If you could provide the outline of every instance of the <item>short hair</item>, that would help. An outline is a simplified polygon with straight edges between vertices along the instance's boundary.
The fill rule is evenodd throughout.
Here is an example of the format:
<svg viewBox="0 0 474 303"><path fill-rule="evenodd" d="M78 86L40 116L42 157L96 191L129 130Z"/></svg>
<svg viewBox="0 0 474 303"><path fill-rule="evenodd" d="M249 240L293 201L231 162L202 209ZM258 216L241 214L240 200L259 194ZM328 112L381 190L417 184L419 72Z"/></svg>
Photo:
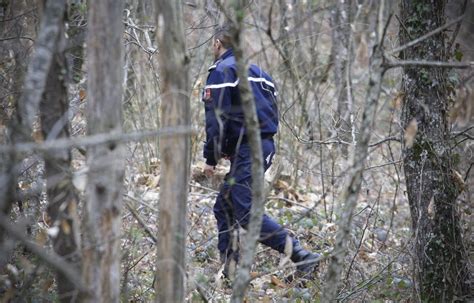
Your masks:
<svg viewBox="0 0 474 303"><path fill-rule="evenodd" d="M214 39L218 39L221 43L223 47L227 49L232 48L233 45L232 40L232 35L231 26L227 24L223 24L225 25L217 26L214 33Z"/></svg>

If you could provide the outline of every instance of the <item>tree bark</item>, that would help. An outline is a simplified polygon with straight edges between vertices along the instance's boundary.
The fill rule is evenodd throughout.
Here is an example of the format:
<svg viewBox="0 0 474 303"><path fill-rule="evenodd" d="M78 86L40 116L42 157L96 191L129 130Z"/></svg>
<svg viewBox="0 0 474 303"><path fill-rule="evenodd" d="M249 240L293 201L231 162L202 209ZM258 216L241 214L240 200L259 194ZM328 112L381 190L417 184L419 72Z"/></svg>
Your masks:
<svg viewBox="0 0 474 303"><path fill-rule="evenodd" d="M86 190L86 205L85 242L83 252L83 275L86 284L94 287L91 294L82 298L82 302L119 302L120 290L120 233L124 168L124 146L118 142L109 143L90 147L87 153L87 163L89 168L88 183ZM88 102L87 106L88 128L88 134L108 133L112 135L120 134L122 130L123 64L123 44L122 40L123 28L122 16L124 5L123 0L106 0L102 1L90 1L89 5L87 46L88 60L87 68L88 74Z"/></svg>
<svg viewBox="0 0 474 303"><path fill-rule="evenodd" d="M349 0L336 0L336 4L331 12L332 42L331 55L334 67L334 77L337 106L335 119L337 132L340 139L345 142L351 142L351 130L352 126L350 121L349 102L348 94L351 94L346 90L351 88L348 82L349 78L352 57L351 36L351 5ZM340 146L344 156L347 157L348 151L346 143Z"/></svg>
<svg viewBox="0 0 474 303"><path fill-rule="evenodd" d="M66 0L48 0L45 5L43 15L41 19L39 34L35 43L35 52L30 61L22 90L22 93L18 105L19 116L22 127L22 134L26 140L30 137L34 120L39 109L39 105L44 91L48 74L52 63L53 55L57 45L60 30L59 25L62 22L66 6Z"/></svg>
<svg viewBox="0 0 474 303"><path fill-rule="evenodd" d="M190 139L189 135L176 136L163 137L160 142L161 168L160 191L159 220L159 237L156 291L158 295L159 302L184 302L185 261L186 215L187 198L190 167ZM160 62L162 82L161 91L161 127L167 127L190 126L190 111L188 69L189 60L186 55L182 6L180 1L156 0L157 10L157 35L160 52Z"/></svg>
<svg viewBox="0 0 474 303"><path fill-rule="evenodd" d="M73 188L71 176L71 155L69 149L52 150L45 154L45 176L47 185L46 190L48 198L48 214L52 221L54 228L58 228L58 233L53 239L53 248L58 255L64 257L67 262L79 272L80 260L80 243L77 213L77 198ZM45 90L40 106L40 112L43 137L47 140L59 138L70 138L68 114L69 103L67 91L67 84L65 48L65 21L59 22L59 36L58 47L54 53L51 67L47 78ZM65 277L62 273L58 272L56 280L58 291L58 297L61 302L68 302L75 301L78 294L74 284Z"/></svg>
<svg viewBox="0 0 474 303"><path fill-rule="evenodd" d="M414 242L416 287L418 299L424 302L451 302L459 300L463 301L469 292L467 260L463 244L456 204L456 199L461 190L456 182L447 116L452 86L447 77L449 69L405 66L402 84L404 99L401 117L406 139L403 145L403 156L407 190L415 238ZM404 44L443 25L445 21L445 1L436 1L420 0L414 1L402 0L401 5L401 19L407 31L400 30L400 43ZM402 59L411 60L447 61L448 57L444 33L439 33L424 40L416 45L405 50L401 55ZM407 139L411 128L416 130L415 138Z"/></svg>

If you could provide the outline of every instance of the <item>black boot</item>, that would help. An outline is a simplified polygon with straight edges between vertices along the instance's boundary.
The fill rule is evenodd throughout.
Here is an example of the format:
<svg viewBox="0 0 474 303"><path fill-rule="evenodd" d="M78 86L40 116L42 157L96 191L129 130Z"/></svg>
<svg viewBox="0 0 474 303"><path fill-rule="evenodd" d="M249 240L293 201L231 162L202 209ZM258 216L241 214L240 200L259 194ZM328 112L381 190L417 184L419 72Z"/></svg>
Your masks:
<svg viewBox="0 0 474 303"><path fill-rule="evenodd" d="M314 272L318 270L320 261L321 255L317 253L313 253L306 250L298 246L294 248L291 259L294 263L302 263L297 265L297 271L300 275L305 276Z"/></svg>

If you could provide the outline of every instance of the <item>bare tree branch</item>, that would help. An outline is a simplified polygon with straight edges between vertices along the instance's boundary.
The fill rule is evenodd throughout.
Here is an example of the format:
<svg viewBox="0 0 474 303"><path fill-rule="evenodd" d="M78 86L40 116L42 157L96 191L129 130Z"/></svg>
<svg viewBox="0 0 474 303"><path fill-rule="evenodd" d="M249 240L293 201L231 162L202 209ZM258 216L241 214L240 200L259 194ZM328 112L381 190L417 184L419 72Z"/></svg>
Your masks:
<svg viewBox="0 0 474 303"><path fill-rule="evenodd" d="M164 128L157 130L151 130L137 131L123 134L113 133L103 133L77 138L60 139L50 140L40 143L20 143L9 146L0 146L0 152L36 152L34 151L44 152L55 149L65 149L77 147L88 147L101 144L105 144L117 142L124 142L142 140L152 137L165 137L177 135L185 135L198 133L195 129L189 127L181 126L183 127Z"/></svg>
<svg viewBox="0 0 474 303"><path fill-rule="evenodd" d="M463 69L470 68L474 67L474 62L463 63L461 62L443 62L437 61L417 60L390 60L384 64L385 67L390 68L410 66L428 67L445 68L456 68Z"/></svg>
<svg viewBox="0 0 474 303"><path fill-rule="evenodd" d="M464 14L450 22L416 39L411 41L404 45L398 47L388 52L388 55L392 55L402 51L421 42L430 37L459 22L464 18Z"/></svg>
<svg viewBox="0 0 474 303"><path fill-rule="evenodd" d="M35 40L33 38L25 36L14 36L12 37L2 38L1 37L0 42L5 41L17 39L29 40L33 42L35 42Z"/></svg>
<svg viewBox="0 0 474 303"><path fill-rule="evenodd" d="M400 142L400 140L399 136L390 136L374 143L369 144L369 147L374 147L378 145L383 144L383 143L393 141Z"/></svg>

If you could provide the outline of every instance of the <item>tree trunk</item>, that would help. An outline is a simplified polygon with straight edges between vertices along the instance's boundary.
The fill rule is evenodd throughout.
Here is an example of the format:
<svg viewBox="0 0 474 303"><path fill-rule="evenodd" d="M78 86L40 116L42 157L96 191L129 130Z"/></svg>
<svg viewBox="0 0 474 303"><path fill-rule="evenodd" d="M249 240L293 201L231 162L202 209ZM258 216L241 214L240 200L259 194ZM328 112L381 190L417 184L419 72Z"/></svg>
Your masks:
<svg viewBox="0 0 474 303"><path fill-rule="evenodd" d="M25 13L28 8L28 1L19 1L18 0L5 2L3 8L3 16L0 20L1 28L1 38L12 38L0 42L0 126L2 126L0 137L0 144L13 144L18 141L19 135L19 122L17 118L16 109L20 95L21 88L23 79L26 72L28 55L31 47L31 42L21 39L25 32L29 34L27 27L30 16ZM16 193L17 185L17 165L20 161L14 152L2 152L0 155L0 214L7 216L10 214L11 208L17 197ZM4 229L0 228L0 272L3 270L7 258L2 256L8 254L8 245L6 245L6 237Z"/></svg>
<svg viewBox="0 0 474 303"><path fill-rule="evenodd" d="M184 302L186 215L187 196L190 167L190 135L175 135L162 138L160 143L161 167L159 223L159 237L156 291L160 302ZM190 125L190 111L188 73L188 66L189 60L186 56L184 29L181 1L175 1L157 0L158 46L160 50L160 62L162 82L161 91L161 117L162 127L167 128Z"/></svg>
<svg viewBox="0 0 474 303"><path fill-rule="evenodd" d="M66 0L48 0L45 4L44 11L41 19L40 28L37 39L35 42L35 51L29 63L27 72L18 105L19 116L21 123L23 139L29 140L32 130L34 121L39 109L39 105L44 91L50 68L52 63L54 50L56 49L59 36L60 29L59 25L63 20L66 4Z"/></svg>
<svg viewBox="0 0 474 303"><path fill-rule="evenodd" d="M349 0L336 0L336 4L331 13L332 41L331 55L334 67L335 97L337 102L336 115L335 119L338 136L343 142L351 142L351 130L352 126L350 121L349 102L348 96L351 92L346 91L352 87L348 83L352 58L351 35L351 5ZM341 144L341 153L347 158L348 149L346 144Z"/></svg>
<svg viewBox="0 0 474 303"><path fill-rule="evenodd" d="M338 227L334 248L331 254L331 262L325 277L326 288L324 290L321 302L333 302L337 299L342 271L344 266L345 257L347 253L347 244L350 239L353 213L357 205L358 197L361 187L364 169L368 152L369 143L376 117L378 101L380 94L383 77L385 71L383 65L383 44L381 40L383 35L379 27L378 33L376 35L376 41L370 61L369 70L369 79L366 96L365 104L360 127L360 132L350 166L348 169L348 176L339 200L344 202L341 210L339 219L337 223ZM379 6L379 12L378 25L383 24L383 17L384 7L383 0Z"/></svg>
<svg viewBox="0 0 474 303"><path fill-rule="evenodd" d="M463 245L456 206L456 199L461 191L456 182L447 116L452 87L447 77L448 69L436 68L405 67L402 85L404 100L401 119L405 132L405 141L403 147L404 167L413 228L415 235L415 273L417 282L416 289L419 295L418 299L424 302L453 302L468 294L468 276L467 261ZM445 21L445 1L412 0L402 0L401 5L401 19L407 30L400 30L400 43L404 44L443 25ZM419 60L448 61L444 32L429 38L403 52L402 57L407 60Z"/></svg>
<svg viewBox="0 0 474 303"><path fill-rule="evenodd" d="M62 19L66 0L51 0L46 3L44 9L44 14L41 20L38 36L35 41L35 51L26 69L26 63L33 37L32 30L28 29L34 27L30 24L31 12L27 11L34 5L33 1L23 0L1 2L1 9L7 11L6 23L2 34L7 35L3 43L11 43L6 48L7 53L2 56L7 56L7 60L0 62L5 67L11 67L13 71L11 76L1 77L6 82L2 89L7 88L6 99L2 100L2 105L10 114L0 119L9 119L6 137L7 143L12 144L31 139L32 124L38 109L40 100L43 93L52 58L52 52L56 47L59 29L59 23ZM0 183L0 211L5 215L9 214L12 205L17 199L17 187L18 167L22 158L14 152L9 152L2 155ZM4 233L0 228L0 243L3 249ZM9 50L13 51L13 60L9 60L11 56Z"/></svg>
<svg viewBox="0 0 474 303"><path fill-rule="evenodd" d="M47 184L48 212L54 227L58 229L58 233L53 239L53 246L56 253L64 258L79 272L80 258L79 243L80 239L79 234L77 212L77 198L74 192L71 177L71 155L69 150L62 149L49 151L45 156L45 176ZM64 51L65 45L65 21L59 23L60 28L58 46L55 52L40 107L41 123L43 135L46 140L69 137L68 103L66 66L66 60ZM61 302L68 302L75 301L78 294L73 283L62 274L57 272L58 297Z"/></svg>
<svg viewBox="0 0 474 303"><path fill-rule="evenodd" d="M83 253L83 274L86 284L94 287L91 295L83 298L83 302L119 302L120 290L120 235L123 181L124 173L124 146L116 142L90 147L87 153L87 162L89 169L87 190L85 243ZM87 68L88 74L88 102L87 106L88 130L89 135L102 133L117 134L122 133L123 55L123 44L122 40L123 28L122 16L124 5L123 0L105 0L103 1L90 1L89 5L87 46L88 60Z"/></svg>

